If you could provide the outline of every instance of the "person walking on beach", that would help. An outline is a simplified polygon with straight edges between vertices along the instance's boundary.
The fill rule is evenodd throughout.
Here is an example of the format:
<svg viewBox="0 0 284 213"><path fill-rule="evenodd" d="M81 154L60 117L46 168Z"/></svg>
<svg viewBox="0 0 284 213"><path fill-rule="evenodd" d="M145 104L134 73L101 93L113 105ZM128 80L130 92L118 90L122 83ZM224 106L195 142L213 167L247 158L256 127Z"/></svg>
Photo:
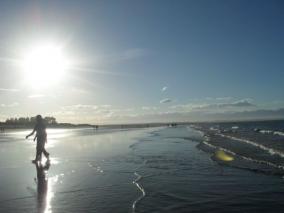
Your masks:
<svg viewBox="0 0 284 213"><path fill-rule="evenodd" d="M37 115L36 118L36 122L35 126L33 130L30 134L26 136L26 139L31 136L36 132L36 136L35 136L34 140L37 140L36 152L36 156L35 158L32 162L34 163L38 161L41 161L42 153L44 154L48 161L49 159L49 154L45 149L45 143L47 142L47 138L46 127L44 123L44 121L41 115Z"/></svg>

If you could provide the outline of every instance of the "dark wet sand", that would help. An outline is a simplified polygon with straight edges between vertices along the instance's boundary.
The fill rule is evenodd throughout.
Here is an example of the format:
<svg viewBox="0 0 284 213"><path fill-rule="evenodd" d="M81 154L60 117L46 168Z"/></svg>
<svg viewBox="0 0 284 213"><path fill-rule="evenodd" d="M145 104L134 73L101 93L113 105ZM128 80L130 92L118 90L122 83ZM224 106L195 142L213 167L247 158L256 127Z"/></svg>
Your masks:
<svg viewBox="0 0 284 213"><path fill-rule="evenodd" d="M34 158L35 146L31 141L22 140L25 132L9 135L1 135L0 152L0 212L157 212L260 212L258 211L273 212L284 207L282 200L284 185L282 177L271 176L220 165L212 160L210 154L203 152L197 148L198 142L189 139L200 139L200 134L186 127L176 128L155 128L124 131L110 131L102 133L85 130L54 130L49 133L49 142L47 148L51 155L51 163L50 168L38 168L29 161Z"/></svg>

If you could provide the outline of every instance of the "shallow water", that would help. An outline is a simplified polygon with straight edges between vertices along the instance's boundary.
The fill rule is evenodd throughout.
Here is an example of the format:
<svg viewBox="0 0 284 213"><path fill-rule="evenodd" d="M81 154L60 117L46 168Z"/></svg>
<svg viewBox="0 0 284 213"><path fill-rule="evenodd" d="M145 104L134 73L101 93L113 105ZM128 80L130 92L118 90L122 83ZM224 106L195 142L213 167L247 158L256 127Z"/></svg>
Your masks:
<svg viewBox="0 0 284 213"><path fill-rule="evenodd" d="M200 124L199 127L206 135L205 140L198 146L203 150L213 153L217 150L222 150L231 155L234 159L234 161L222 162L228 165L240 168L247 169L268 174L283 176L284 174L284 121L261 121L257 122L250 122L228 123L212 123ZM219 159L213 158L214 159L218 161Z"/></svg>
<svg viewBox="0 0 284 213"><path fill-rule="evenodd" d="M50 168L38 168L29 161L34 157L35 145L31 140L27 141L23 139L26 132L8 133L0 136L0 212L158 212L256 212L262 210L269 212L273 212L284 207L282 203L284 192L284 178L277 176L266 175L221 165L211 160L211 155L197 148L198 142L203 140L202 134L185 126L175 128L155 128L118 131L95 131L87 129L81 130L57 130L49 131L47 149L51 154L51 163Z"/></svg>

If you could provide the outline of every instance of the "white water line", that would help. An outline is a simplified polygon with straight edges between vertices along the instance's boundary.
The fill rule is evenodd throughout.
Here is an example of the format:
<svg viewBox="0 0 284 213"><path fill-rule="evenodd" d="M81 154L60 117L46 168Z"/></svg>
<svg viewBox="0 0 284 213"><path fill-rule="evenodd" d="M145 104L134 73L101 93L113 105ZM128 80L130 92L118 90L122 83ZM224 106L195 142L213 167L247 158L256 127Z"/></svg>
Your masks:
<svg viewBox="0 0 284 213"><path fill-rule="evenodd" d="M246 157L244 156L231 151L222 147L218 147L211 144L205 141L202 142L202 143L214 149L217 149L222 150L234 156L242 158L242 159L250 161L255 163L264 164L268 165L275 168L284 170L284 167L280 165L277 165L277 164L266 161L253 159L254 158Z"/></svg>
<svg viewBox="0 0 284 213"><path fill-rule="evenodd" d="M277 150L275 150L271 148L269 148L263 145L256 143L255 142L244 139L239 138L231 136L229 136L222 134L217 134L219 133L215 134L218 135L222 137L228 138L232 140L238 141L244 143L252 145L266 151L272 155L277 155L281 157L282 158L284 158L284 153Z"/></svg>
<svg viewBox="0 0 284 213"><path fill-rule="evenodd" d="M136 172L134 174L138 177L133 181L133 185L134 183L138 189L142 192L142 195L140 196L133 202L132 207L132 212L135 213L136 211L136 207L137 203L143 199L146 195L146 193L143 187L138 183L142 178L142 176Z"/></svg>

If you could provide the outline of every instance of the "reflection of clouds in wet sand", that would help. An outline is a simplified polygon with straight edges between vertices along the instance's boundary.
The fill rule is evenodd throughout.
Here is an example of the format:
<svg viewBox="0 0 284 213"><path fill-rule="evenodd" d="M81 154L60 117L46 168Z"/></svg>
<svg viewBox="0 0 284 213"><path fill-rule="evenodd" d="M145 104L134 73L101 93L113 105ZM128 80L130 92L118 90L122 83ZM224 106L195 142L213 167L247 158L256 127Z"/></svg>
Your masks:
<svg viewBox="0 0 284 213"><path fill-rule="evenodd" d="M48 181L47 172L50 167L50 163L48 162L44 163L46 164L38 163L40 164L34 164L36 165L37 177L37 208L38 212L42 213L46 213L51 212L51 207L50 202L54 194L52 191L52 188Z"/></svg>

